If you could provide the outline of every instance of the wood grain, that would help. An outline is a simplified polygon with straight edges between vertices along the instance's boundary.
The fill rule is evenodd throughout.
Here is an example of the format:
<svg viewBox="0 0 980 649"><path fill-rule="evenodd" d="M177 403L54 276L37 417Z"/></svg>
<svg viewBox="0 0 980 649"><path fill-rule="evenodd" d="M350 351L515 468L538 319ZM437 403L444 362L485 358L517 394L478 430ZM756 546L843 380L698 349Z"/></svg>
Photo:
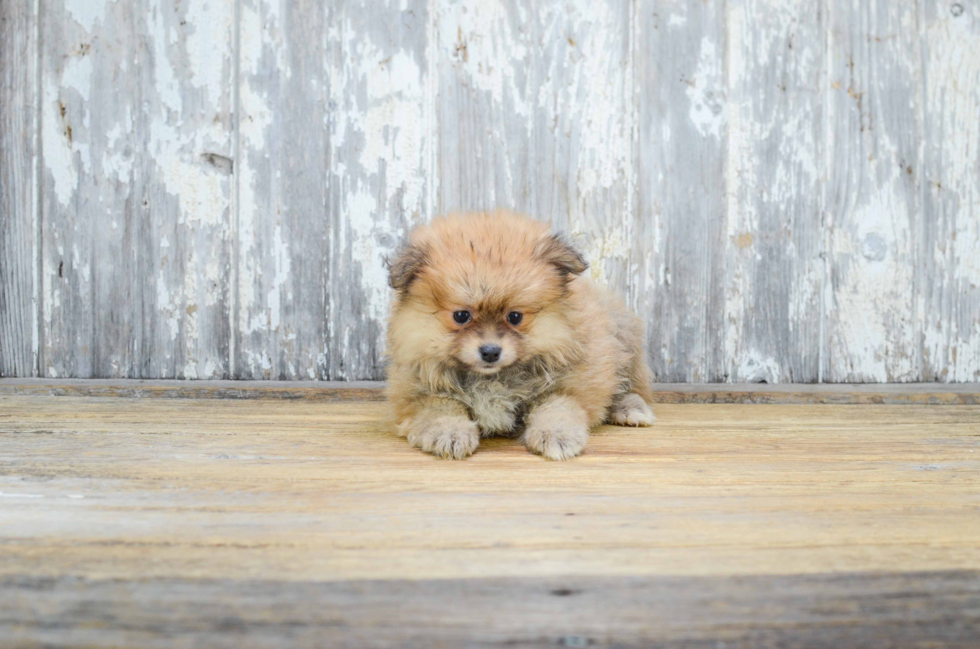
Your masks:
<svg viewBox="0 0 980 649"><path fill-rule="evenodd" d="M921 161L919 155L923 129L921 47L916 4L869 1L860 3L829 1L829 37L828 158L834 172L826 187L828 223L829 302L826 306L826 368L822 376L832 382L897 382L917 380L921 372L917 338L918 235L921 225Z"/></svg>
<svg viewBox="0 0 980 649"><path fill-rule="evenodd" d="M726 3L528 0L316 3L309 0L176 0L3 2L0 66L0 376L333 380L383 379L384 322L390 298L383 263L412 225L445 211L502 207L522 209L567 231L590 259L592 277L621 291L646 322L650 358L658 381L713 382L980 382L980 188L977 105L980 100L980 18L971 2L836 0L818 3L735 0Z"/></svg>
<svg viewBox="0 0 980 649"><path fill-rule="evenodd" d="M624 292L628 289L632 226L630 217L631 147L630 6L628 2L547 2L536 5L507 0L476 4L439 2L437 66L439 77L438 118L439 212L507 207L524 211L568 233L591 261L591 276Z"/></svg>
<svg viewBox="0 0 980 649"><path fill-rule="evenodd" d="M216 381L148 380L50 379L0 379L0 395L43 396L170 398L175 399L272 399L340 401L384 401L384 383L372 381ZM980 384L795 384L773 385L747 384L653 384L653 403L782 404L980 405Z"/></svg>
<svg viewBox="0 0 980 649"><path fill-rule="evenodd" d="M329 378L345 380L375 379L383 376L383 336L390 297L384 260L398 248L411 226L432 216L432 128L434 92L429 76L430 21L428 4L363 0L339 4L326 38L330 52L329 177L330 263Z"/></svg>
<svg viewBox="0 0 980 649"><path fill-rule="evenodd" d="M713 3L669 2L654 6L637 6L634 64L638 138L636 145L636 203L633 261L637 268L636 309L647 324L651 366L656 380L670 382L712 382L725 380L729 365L724 347L724 309L726 184L725 180L728 93L725 75L726 42L723 4Z"/></svg>
<svg viewBox="0 0 980 649"><path fill-rule="evenodd" d="M330 103L331 84L340 83L326 72L328 47L324 37L332 10L320 2L295 2L287 0L246 0L241 3L240 160L238 176L237 306L234 318L235 354L233 379L322 379L330 376L329 324L331 319L329 188L328 117L334 110Z"/></svg>
<svg viewBox="0 0 980 649"><path fill-rule="evenodd" d="M305 381L175 380L30 379L1 379L0 384L0 395L96 397L191 399L272 399L342 401L384 401L384 383L372 381ZM976 396L980 397L980 389L976 389Z"/></svg>
<svg viewBox="0 0 980 649"><path fill-rule="evenodd" d="M41 377L139 377L141 366L140 331L143 321L142 214L145 209L144 178L140 170L144 111L139 98L141 71L150 65L139 48L139 12L115 3L85 9L71 2L46 2L41 20L41 173L41 324L39 362Z"/></svg>
<svg viewBox="0 0 980 649"><path fill-rule="evenodd" d="M600 646L717 646L718 640L738 646L967 646L976 638L980 521L974 514L980 478L980 406L857 406L659 405L657 426L646 430L606 427L592 436L585 456L559 464L528 454L515 440L489 440L467 461L447 462L420 453L392 434L379 404L288 401L155 400L2 396L0 400L0 636L24 644L179 646L232 644L246 633L256 646L327 644L331 646L501 644L525 646L584 641Z"/></svg>
<svg viewBox="0 0 980 649"><path fill-rule="evenodd" d="M823 267L822 184L824 177L824 14L812 11L812 2L750 1L729 3L727 12L728 136L725 179L727 186L726 268L722 277L724 301L724 376L732 382L814 382L820 379Z"/></svg>
<svg viewBox="0 0 980 649"><path fill-rule="evenodd" d="M139 376L165 378L227 378L229 374L231 266L233 258L232 226L234 154L235 12L233 3L204 0L153 0L145 8L145 36L150 58L143 71L141 95L146 142L140 168L145 181L142 218L143 281L142 369Z"/></svg>
<svg viewBox="0 0 980 649"><path fill-rule="evenodd" d="M34 4L2 1L0 5L0 376L36 376L37 324L36 319L37 223L36 196L37 74L38 44L36 39L37 17Z"/></svg>
<svg viewBox="0 0 980 649"><path fill-rule="evenodd" d="M533 579L509 578L429 580L368 580L332 582L195 579L104 580L77 578L0 577L0 592L8 596L5 614L17 624L0 622L8 642L52 644L68 647L243 647L338 647L510 647L725 648L837 649L847 647L974 649L980 620L980 571L846 574L726 578L665 576L624 578L580 577Z"/></svg>
<svg viewBox="0 0 980 649"><path fill-rule="evenodd" d="M980 123L977 108L980 104L980 10L975 3L947 3L930 0L924 3L923 46L924 79L924 158L920 181L923 187L919 297L922 308L919 314L922 362L921 376L927 380L952 381L976 381L980 374L980 209Z"/></svg>
<svg viewBox="0 0 980 649"><path fill-rule="evenodd" d="M42 107L43 175L43 329L40 367L43 376L212 378L226 376L228 359L228 285L232 144L233 14L231 5L194 0L190 2L107 3L81 7L68 1L45 4Z"/></svg>

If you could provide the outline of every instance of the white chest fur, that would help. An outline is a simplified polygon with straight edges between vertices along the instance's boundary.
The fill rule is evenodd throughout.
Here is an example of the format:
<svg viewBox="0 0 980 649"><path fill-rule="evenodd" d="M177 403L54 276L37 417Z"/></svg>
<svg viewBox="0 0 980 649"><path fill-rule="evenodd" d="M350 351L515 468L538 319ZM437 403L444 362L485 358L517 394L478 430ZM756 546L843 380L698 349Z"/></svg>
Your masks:
<svg viewBox="0 0 980 649"><path fill-rule="evenodd" d="M518 412L522 404L523 395L501 382L497 381L480 381L473 385L467 392L467 405L471 411L482 432L487 435L509 433L514 429Z"/></svg>

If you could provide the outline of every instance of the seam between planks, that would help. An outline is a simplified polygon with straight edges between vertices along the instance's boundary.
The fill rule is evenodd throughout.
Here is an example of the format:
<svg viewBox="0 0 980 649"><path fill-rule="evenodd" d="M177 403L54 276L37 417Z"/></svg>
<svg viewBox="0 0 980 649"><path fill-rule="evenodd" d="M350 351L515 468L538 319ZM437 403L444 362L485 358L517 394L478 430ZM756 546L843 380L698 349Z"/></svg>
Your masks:
<svg viewBox="0 0 980 649"><path fill-rule="evenodd" d="M32 186L31 191L33 204L31 217L34 230L34 239L32 247L32 259L34 263L33 312L32 352L33 376L38 377L43 376L41 351L43 343L42 333L43 313L43 254L42 193L43 189L42 176L43 171L42 156L42 136L41 132L43 112L42 45L42 17L43 3L39 0L34 0L34 59L35 65L34 78L35 102L32 127L34 131L32 140L33 152Z"/></svg>
<svg viewBox="0 0 980 649"><path fill-rule="evenodd" d="M629 140L627 162L626 216L630 219L628 234L632 242L635 238L637 222L640 217L637 207L640 201L636 200L637 183L636 174L639 166L636 157L639 152L636 142L638 135L637 116L635 52L638 42L636 35L636 0L630 0L628 7L628 51L626 88L625 92L629 107L628 116L628 132ZM631 310L636 311L639 292L639 276L634 267L634 246L630 245L628 250L627 265L627 297ZM644 340L648 348L649 342Z"/></svg>
<svg viewBox="0 0 980 649"><path fill-rule="evenodd" d="M927 103L927 81L925 0L918 0L917 4L920 91L916 119L921 121L921 129L917 144L916 156L919 203L916 213L918 224L914 238L913 261L919 272L913 272L913 291L912 310L915 362L915 374L918 380L924 380L924 329L920 314L919 305L923 290L923 265L925 246L926 219L925 214L927 196L925 172L926 124L925 114Z"/></svg>
<svg viewBox="0 0 980 649"><path fill-rule="evenodd" d="M237 354L239 289L240 207L240 181L242 168L240 127L241 119L241 0L235 0L233 16L234 29L233 38L233 109L234 113L233 126L233 175L231 227L231 286L229 292L229 332L227 377L237 378Z"/></svg>
<svg viewBox="0 0 980 649"><path fill-rule="evenodd" d="M831 46L832 42L830 12L830 0L821 0L824 43L822 81L824 85L823 92L823 122L822 145L824 149L823 173L820 181L823 185L821 195L820 231L821 237L821 280L819 305L818 348L818 369L817 384L824 383L827 367L827 328L826 324L828 304L827 296L830 278L830 242L832 220L828 207L831 184L828 180L831 167L831 125L830 121L831 91Z"/></svg>
<svg viewBox="0 0 980 649"><path fill-rule="evenodd" d="M426 73L423 110L426 123L426 133L428 140L428 152L425 157L426 171L426 199L425 212L422 216L424 221L429 222L440 210L436 196L441 179L437 176L438 170L438 157L440 153L436 115L438 108L441 79L437 76L438 72L436 62L440 54L438 38L438 0L428 0L425 43L426 61Z"/></svg>

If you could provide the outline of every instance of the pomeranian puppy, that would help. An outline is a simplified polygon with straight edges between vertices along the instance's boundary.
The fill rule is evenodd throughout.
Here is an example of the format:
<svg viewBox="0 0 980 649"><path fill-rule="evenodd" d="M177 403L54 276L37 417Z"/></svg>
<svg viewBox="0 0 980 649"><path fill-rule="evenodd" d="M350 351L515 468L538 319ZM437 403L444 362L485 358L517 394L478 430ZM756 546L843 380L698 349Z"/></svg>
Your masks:
<svg viewBox="0 0 980 649"><path fill-rule="evenodd" d="M651 409L651 375L644 358L642 325L621 300L581 276L588 264L561 236L551 234L547 225L508 211L445 216L416 228L394 259L388 260L390 286L397 291L388 326L388 391L398 434L423 451L445 458L464 459L477 449L481 436L519 436L530 451L557 461L580 455L586 445L590 429L603 423L648 427L655 419Z"/></svg>

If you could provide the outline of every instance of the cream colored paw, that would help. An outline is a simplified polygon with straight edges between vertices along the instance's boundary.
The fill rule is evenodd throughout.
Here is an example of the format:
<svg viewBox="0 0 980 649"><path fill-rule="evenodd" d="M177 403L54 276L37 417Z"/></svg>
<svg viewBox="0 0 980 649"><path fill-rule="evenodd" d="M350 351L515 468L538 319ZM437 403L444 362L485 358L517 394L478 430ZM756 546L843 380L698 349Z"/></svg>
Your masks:
<svg viewBox="0 0 980 649"><path fill-rule="evenodd" d="M637 394L630 393L623 396L610 410L608 418L609 423L622 426L650 426L657 420L649 405Z"/></svg>
<svg viewBox="0 0 980 649"><path fill-rule="evenodd" d="M581 454L586 445L589 432L585 414L581 407L568 397L553 397L533 410L528 418L522 441L530 451L553 460L566 460Z"/></svg>
<svg viewBox="0 0 980 649"><path fill-rule="evenodd" d="M433 419L415 423L411 426L407 437L410 444L421 450L446 459L463 459L473 454L479 445L480 433L476 423L464 417L456 416L442 416Z"/></svg>

